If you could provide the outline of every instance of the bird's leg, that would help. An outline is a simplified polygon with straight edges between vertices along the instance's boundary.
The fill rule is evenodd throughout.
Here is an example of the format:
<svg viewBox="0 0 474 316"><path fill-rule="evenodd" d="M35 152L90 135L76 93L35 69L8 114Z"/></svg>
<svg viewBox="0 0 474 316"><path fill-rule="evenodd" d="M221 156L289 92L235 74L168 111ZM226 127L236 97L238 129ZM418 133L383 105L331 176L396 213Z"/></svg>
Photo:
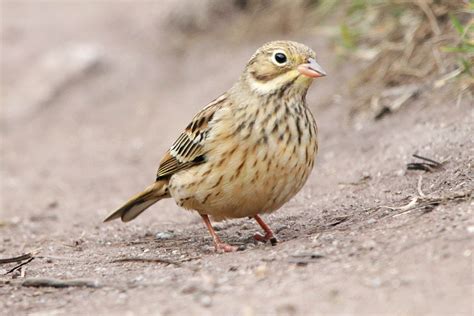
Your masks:
<svg viewBox="0 0 474 316"><path fill-rule="evenodd" d="M259 234L261 233L257 233L254 235L254 239L258 241L264 242L270 241L273 247L277 244L277 240L272 230L271 229L263 220L259 215L255 215L254 218L264 231L265 235Z"/></svg>
<svg viewBox="0 0 474 316"><path fill-rule="evenodd" d="M230 244L223 243L219 237L214 230L210 222L208 215L204 214L200 214L212 237L216 250L216 251L221 252L221 251L226 252L232 252L237 251L238 247L229 245Z"/></svg>

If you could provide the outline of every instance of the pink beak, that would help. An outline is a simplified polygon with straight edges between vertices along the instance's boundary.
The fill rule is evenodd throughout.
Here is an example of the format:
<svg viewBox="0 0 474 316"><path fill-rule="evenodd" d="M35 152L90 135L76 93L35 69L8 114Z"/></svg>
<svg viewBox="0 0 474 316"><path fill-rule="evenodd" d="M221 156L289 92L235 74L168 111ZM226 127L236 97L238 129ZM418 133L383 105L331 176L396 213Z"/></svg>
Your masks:
<svg viewBox="0 0 474 316"><path fill-rule="evenodd" d="M302 64L297 67L297 70L302 74L310 78L314 78L323 77L327 75L327 74L323 68L317 63L315 59L309 57L308 62L309 63Z"/></svg>

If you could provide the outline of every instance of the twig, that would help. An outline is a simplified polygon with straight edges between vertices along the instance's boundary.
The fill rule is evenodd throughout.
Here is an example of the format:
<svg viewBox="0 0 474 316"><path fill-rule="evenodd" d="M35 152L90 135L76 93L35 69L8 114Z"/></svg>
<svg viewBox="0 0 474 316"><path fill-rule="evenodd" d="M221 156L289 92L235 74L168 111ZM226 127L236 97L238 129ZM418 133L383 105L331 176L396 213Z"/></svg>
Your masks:
<svg viewBox="0 0 474 316"><path fill-rule="evenodd" d="M436 206L443 202L460 200L469 198L472 194L472 190L467 192L463 192L454 194L450 196L442 196L444 197L436 196L427 196L423 197L419 196L415 197L407 204L403 206L399 207L381 206L381 208L387 208L393 210L399 210L402 211L394 215L391 217L396 217L407 214L411 212L416 209L423 208L427 208L432 207L425 212L430 211Z"/></svg>
<svg viewBox="0 0 474 316"><path fill-rule="evenodd" d="M418 0L417 2L416 0L416 5L424 12L428 19L434 34L437 36L441 34L441 31L439 25L438 25L436 17L431 9L425 0Z"/></svg>
<svg viewBox="0 0 474 316"><path fill-rule="evenodd" d="M0 259L0 264L5 264L9 263L20 262L26 260L30 260L28 259L33 258L33 254L32 253L29 253L16 257Z"/></svg>
<svg viewBox="0 0 474 316"><path fill-rule="evenodd" d="M428 199L424 200L421 198L417 198L415 203L408 208L405 208L403 211L393 215L392 217L396 217L410 213L414 210L417 209L424 207L432 207L432 208L428 210L430 211L436 206L440 204L441 199L437 198L426 198Z"/></svg>
<svg viewBox="0 0 474 316"><path fill-rule="evenodd" d="M429 172L431 172L434 170L441 168L444 162L442 163L436 161L432 159L417 155L418 154L413 154L412 156L419 159L426 161L424 162L420 162L408 163L407 165L407 169L410 170L421 170Z"/></svg>
<svg viewBox="0 0 474 316"><path fill-rule="evenodd" d="M440 166L443 164L432 159L425 157L415 154L413 154L413 157L423 160L430 162L435 165Z"/></svg>
<svg viewBox="0 0 474 316"><path fill-rule="evenodd" d="M426 196L422 191L422 179L423 179L422 175L420 175L418 181L417 190L420 197L425 198Z"/></svg>
<svg viewBox="0 0 474 316"><path fill-rule="evenodd" d="M334 218L334 222L328 224L327 226L333 227L338 225L346 221L351 217L349 216L341 216Z"/></svg>
<svg viewBox="0 0 474 316"><path fill-rule="evenodd" d="M438 68L438 72L441 74L445 72L446 70L446 68L443 62L443 60L439 52L439 50L433 47L432 48L432 54L435 62Z"/></svg>
<svg viewBox="0 0 474 316"><path fill-rule="evenodd" d="M422 170L428 172L432 172L433 170L433 169L429 164L423 163L410 163L408 164L407 165L407 169L410 170Z"/></svg>
<svg viewBox="0 0 474 316"><path fill-rule="evenodd" d="M99 282L95 280L83 280L79 279L73 280L64 280L44 278L35 278L31 279L27 279L22 282L22 286L29 287L52 287L56 288L77 287L87 287L96 288L100 287Z"/></svg>
<svg viewBox="0 0 474 316"><path fill-rule="evenodd" d="M30 257L28 260L14 267L4 274L5 275L9 274L29 263L33 260L34 260L34 257Z"/></svg>
<svg viewBox="0 0 474 316"><path fill-rule="evenodd" d="M133 257L130 257L126 258L122 258L111 261L111 263L126 262L135 262L154 263L161 263L171 265L181 266L181 263L174 261L166 259L160 258L147 258Z"/></svg>
<svg viewBox="0 0 474 316"><path fill-rule="evenodd" d="M309 253L307 254L297 254L290 256L293 258L289 258L288 261L289 263L293 263L297 265L298 266L305 266L309 264L309 263L313 263L317 260L325 257L323 255L319 253Z"/></svg>
<svg viewBox="0 0 474 316"><path fill-rule="evenodd" d="M456 104L456 108L459 108L462 101L462 100L464 93L465 90L461 91L457 97Z"/></svg>
<svg viewBox="0 0 474 316"><path fill-rule="evenodd" d="M59 256L39 255L40 256L38 256L35 257L39 259L54 260L58 260L73 261L77 262L82 260L78 260L75 258ZM85 259L84 261L86 261Z"/></svg>
<svg viewBox="0 0 474 316"><path fill-rule="evenodd" d="M412 209L417 203L419 198L417 197L413 197L408 204L402 206L396 207L398 206L386 206L384 205L378 207L380 208L386 208L392 210L397 210L406 211Z"/></svg>
<svg viewBox="0 0 474 316"><path fill-rule="evenodd" d="M352 185L354 186L363 184L367 182L371 179L371 176L369 175L364 175L358 180L351 182L339 182L338 185L343 185L347 186Z"/></svg>
<svg viewBox="0 0 474 316"><path fill-rule="evenodd" d="M191 257L185 258L179 261L179 263L193 261L193 260L197 260L201 259L201 256L194 256L196 257Z"/></svg>

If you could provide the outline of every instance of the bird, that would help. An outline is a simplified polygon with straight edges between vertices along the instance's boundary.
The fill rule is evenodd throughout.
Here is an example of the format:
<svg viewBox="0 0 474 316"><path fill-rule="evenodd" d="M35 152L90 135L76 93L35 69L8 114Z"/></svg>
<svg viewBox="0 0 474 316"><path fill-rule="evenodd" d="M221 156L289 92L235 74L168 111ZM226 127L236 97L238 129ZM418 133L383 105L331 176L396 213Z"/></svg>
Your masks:
<svg viewBox="0 0 474 316"><path fill-rule="evenodd" d="M232 252L238 250L236 246L223 242L216 233L210 220L217 221L246 217L255 219L265 234L255 233L255 240L275 245L277 241L274 233L260 216L276 211L302 189L313 168L318 148L318 126L306 102L307 92L314 79L326 76L326 72L316 61L316 53L304 44L292 41L273 41L263 45L251 57L237 82L227 91L209 103L198 112L165 154L160 163L154 183L132 198L103 221L107 222L119 218L124 222L131 221L161 199L173 198L179 207L199 213L211 236L216 252Z"/></svg>

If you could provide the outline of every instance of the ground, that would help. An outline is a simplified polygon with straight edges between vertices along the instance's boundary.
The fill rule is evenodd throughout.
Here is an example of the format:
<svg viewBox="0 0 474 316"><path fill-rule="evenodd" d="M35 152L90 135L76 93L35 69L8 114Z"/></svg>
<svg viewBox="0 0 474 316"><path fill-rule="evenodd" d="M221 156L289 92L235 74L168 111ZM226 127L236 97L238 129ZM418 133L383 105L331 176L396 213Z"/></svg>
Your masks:
<svg viewBox="0 0 474 316"><path fill-rule="evenodd" d="M0 259L33 252L36 257L19 272L4 274L16 264L0 265L0 309L4 315L99 314L212 315L404 314L473 315L473 276L472 241L474 230L472 193L474 112L469 96L458 97L454 81L440 88L425 87L400 110L379 120L367 120L354 125L350 115L354 101L343 89L362 66L336 59L326 37L309 35L291 37L314 48L330 76L316 81L307 98L320 128L320 151L314 171L303 190L278 212L265 217L281 241L276 246L255 243L251 238L259 227L249 219L233 220L215 224L222 239L242 247L242 251L226 254L214 253L209 235L199 216L176 206L172 200L161 201L132 223L101 223L104 218L124 201L153 181L159 159L197 110L231 86L255 49L274 36L236 43L205 36L179 51L170 44L169 34L163 34L162 13L152 2L129 3L87 2L65 3L3 2L2 7L2 108L8 111L19 95L30 104L19 112L7 111L2 115L0 183ZM53 51L61 55L78 43L92 51L92 62L82 70L70 70L72 79L59 79L41 60ZM89 279L96 287L26 287L23 280L36 278ZM445 163L432 172L407 170L407 163L419 161L411 156L416 153ZM52 93L37 92L25 82L54 88ZM145 258L141 261L116 261L125 258Z"/></svg>

